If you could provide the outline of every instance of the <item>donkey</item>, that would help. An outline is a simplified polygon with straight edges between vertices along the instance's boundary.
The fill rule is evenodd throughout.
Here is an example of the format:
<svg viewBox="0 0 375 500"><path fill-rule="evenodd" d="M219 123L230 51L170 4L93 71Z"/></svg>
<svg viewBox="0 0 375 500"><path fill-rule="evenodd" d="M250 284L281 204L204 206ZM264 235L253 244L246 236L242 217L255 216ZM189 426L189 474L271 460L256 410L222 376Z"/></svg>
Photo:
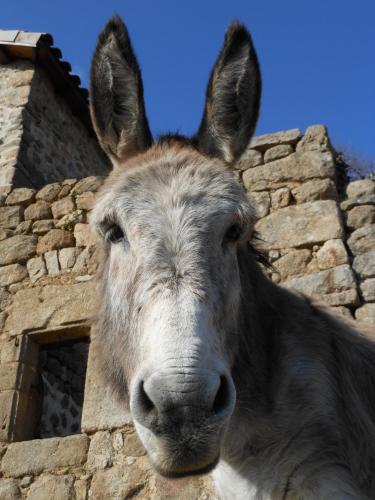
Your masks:
<svg viewBox="0 0 375 500"><path fill-rule="evenodd" d="M260 104L261 80L257 57L247 28L236 22L231 24L209 80L203 117L197 134L191 138L169 135L153 140L146 117L141 74L125 25L117 16L110 20L99 37L91 68L91 114L99 142L113 163L113 170L106 181L92 213L92 223L100 237L103 254L101 269L101 304L95 326L97 353L105 374L120 399L128 405L135 427L156 471L169 478L212 472L216 489L221 499L302 500L375 498L375 346L369 339L304 296L296 295L272 283L260 265L251 241L255 219L254 212L231 166L245 150L255 128Z"/></svg>

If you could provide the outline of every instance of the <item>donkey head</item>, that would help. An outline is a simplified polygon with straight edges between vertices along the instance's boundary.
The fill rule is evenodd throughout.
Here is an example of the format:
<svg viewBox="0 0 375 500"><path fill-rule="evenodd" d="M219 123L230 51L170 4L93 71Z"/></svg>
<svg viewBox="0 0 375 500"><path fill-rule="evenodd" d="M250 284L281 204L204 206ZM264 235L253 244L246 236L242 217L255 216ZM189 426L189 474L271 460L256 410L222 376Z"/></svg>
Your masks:
<svg viewBox="0 0 375 500"><path fill-rule="evenodd" d="M92 214L92 222L103 241L104 256L102 267L102 303L97 324L97 337L102 364L119 396L127 401L137 430L154 466L160 473L170 477L209 471L218 460L222 439L235 405L235 389L231 374L238 347L236 334L241 291L237 252L248 240L252 231L253 213L245 194L230 166L244 151L254 130L258 113L261 87L257 59L249 34L241 24L233 23L228 29L223 46L209 80L204 114L198 133L191 140L175 136L162 137L154 143L147 123L140 70L125 26L118 17L109 22L100 36L92 64L91 81L91 115L100 144L113 162L114 168L106 182Z"/></svg>

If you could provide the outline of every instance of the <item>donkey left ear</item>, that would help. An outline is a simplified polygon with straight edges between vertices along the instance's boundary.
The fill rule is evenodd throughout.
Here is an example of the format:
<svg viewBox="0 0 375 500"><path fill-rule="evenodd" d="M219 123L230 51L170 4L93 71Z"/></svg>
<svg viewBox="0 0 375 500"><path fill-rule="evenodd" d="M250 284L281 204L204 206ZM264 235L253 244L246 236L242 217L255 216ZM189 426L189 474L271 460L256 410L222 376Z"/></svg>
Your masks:
<svg viewBox="0 0 375 500"><path fill-rule="evenodd" d="M233 22L226 32L224 44L211 74L207 89L204 115L196 139L198 148L207 155L221 158L228 163L233 163L239 158L246 148L255 129L259 112L261 91L261 82L260 71L257 56L250 35L245 27L237 22Z"/></svg>

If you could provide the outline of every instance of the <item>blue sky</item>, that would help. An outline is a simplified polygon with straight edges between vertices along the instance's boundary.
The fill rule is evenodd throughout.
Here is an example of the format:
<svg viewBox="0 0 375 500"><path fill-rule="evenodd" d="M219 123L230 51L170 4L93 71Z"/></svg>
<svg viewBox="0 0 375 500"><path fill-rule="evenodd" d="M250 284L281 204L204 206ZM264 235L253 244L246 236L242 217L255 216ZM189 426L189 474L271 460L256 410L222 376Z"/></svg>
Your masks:
<svg viewBox="0 0 375 500"><path fill-rule="evenodd" d="M31 31L47 31L53 35L55 43L63 52L64 59L69 61L86 87L90 61L98 32L113 13L121 15L127 24L143 73L147 111L153 132L177 131L187 134L193 133L197 127L202 113L205 88L210 70L222 43L225 30L231 20L240 19L250 29L258 52L263 75L263 94L261 116L257 130L258 134L297 127L304 129L310 124L325 123L328 127L334 145L348 147L366 158L375 159L375 1L371 0L256 0L190 0L182 2L177 0L78 0L74 1L18 0L14 2L2 2L0 27L4 29L21 29Z"/></svg>

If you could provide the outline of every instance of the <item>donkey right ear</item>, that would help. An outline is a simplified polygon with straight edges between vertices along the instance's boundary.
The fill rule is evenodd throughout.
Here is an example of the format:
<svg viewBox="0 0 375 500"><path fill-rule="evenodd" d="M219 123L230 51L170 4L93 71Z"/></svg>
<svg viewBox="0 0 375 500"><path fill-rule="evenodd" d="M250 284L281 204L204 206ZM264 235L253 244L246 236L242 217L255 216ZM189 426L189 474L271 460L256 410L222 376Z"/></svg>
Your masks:
<svg viewBox="0 0 375 500"><path fill-rule="evenodd" d="M120 18L115 16L107 24L99 37L91 66L90 99L90 111L96 134L103 149L116 165L127 158L145 150L152 144L152 138L145 111L141 73L130 40L126 27Z"/></svg>

